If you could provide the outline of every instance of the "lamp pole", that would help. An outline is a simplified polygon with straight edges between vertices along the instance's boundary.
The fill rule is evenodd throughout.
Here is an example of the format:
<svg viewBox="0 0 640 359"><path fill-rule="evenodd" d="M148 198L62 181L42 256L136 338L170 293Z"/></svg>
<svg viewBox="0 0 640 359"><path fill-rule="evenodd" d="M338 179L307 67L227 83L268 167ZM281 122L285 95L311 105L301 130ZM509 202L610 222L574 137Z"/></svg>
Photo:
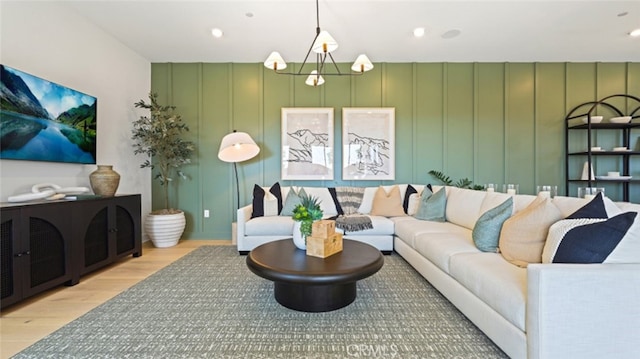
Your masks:
<svg viewBox="0 0 640 359"><path fill-rule="evenodd" d="M233 164L235 175L236 181L237 199L237 209L239 210L240 195L239 192L239 183L237 167L237 162L233 162Z"/></svg>

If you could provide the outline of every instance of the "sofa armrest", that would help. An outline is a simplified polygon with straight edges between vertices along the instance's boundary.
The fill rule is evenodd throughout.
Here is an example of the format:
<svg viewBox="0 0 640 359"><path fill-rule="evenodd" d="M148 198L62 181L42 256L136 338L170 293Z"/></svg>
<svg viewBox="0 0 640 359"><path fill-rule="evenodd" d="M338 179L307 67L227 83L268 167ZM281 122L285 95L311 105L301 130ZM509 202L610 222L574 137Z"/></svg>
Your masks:
<svg viewBox="0 0 640 359"><path fill-rule="evenodd" d="M637 357L640 347L640 264L530 264L527 271L527 306L526 323L528 358L628 358Z"/></svg>
<svg viewBox="0 0 640 359"><path fill-rule="evenodd" d="M237 211L236 237L238 243L239 242L244 239L245 235L245 223L251 219L252 209L252 204L239 208Z"/></svg>

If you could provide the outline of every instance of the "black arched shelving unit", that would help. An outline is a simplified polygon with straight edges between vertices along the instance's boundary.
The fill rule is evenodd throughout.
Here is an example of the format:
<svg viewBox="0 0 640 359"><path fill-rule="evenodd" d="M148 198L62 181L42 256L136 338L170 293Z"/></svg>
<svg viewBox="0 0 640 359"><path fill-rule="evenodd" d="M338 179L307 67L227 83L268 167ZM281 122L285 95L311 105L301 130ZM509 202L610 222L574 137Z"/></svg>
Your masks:
<svg viewBox="0 0 640 359"><path fill-rule="evenodd" d="M597 101L592 101L581 104L573 108L565 118L565 149L566 159L565 164L566 196L574 195L571 184L586 187L595 187L605 183L609 185L614 184L622 186L622 198L614 198L614 200L630 201L630 186L635 183L640 185L640 178L628 178L631 172L631 157L640 156L640 149L631 147L631 137L632 129L636 128L640 129L640 97L626 94L615 94L603 98ZM620 173L623 178L617 179L608 179L604 180L590 177L583 179L576 173L570 173L571 161L587 161L589 168L593 168L594 159L601 156L606 157L615 157L622 161ZM593 135L598 131L619 131L621 135L621 142L617 146L624 147L630 150L622 151L605 150L601 151L592 151ZM570 131L583 131L586 136L586 148L576 151L570 151ZM632 120L628 123L612 123L607 121L610 117L630 116ZM592 117L601 112L605 116L601 123L592 123ZM624 109L611 103L625 101ZM586 123L577 120L587 119Z"/></svg>

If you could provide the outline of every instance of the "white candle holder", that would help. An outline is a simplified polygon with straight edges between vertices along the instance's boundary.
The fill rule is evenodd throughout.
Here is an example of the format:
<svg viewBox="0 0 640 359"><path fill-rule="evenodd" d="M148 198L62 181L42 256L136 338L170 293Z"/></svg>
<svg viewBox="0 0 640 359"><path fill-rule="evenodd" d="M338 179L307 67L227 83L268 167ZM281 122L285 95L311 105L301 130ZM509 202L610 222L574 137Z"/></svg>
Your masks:
<svg viewBox="0 0 640 359"><path fill-rule="evenodd" d="M495 192L497 187L497 185L492 183L488 183L490 184L485 184L485 191L488 192Z"/></svg>
<svg viewBox="0 0 640 359"><path fill-rule="evenodd" d="M554 198L557 194L557 186L553 185L542 185L536 187L536 192L537 192L539 196L543 196L549 198Z"/></svg>
<svg viewBox="0 0 640 359"><path fill-rule="evenodd" d="M578 196L579 198L583 198L589 200L593 199L600 191L604 197L605 193L605 188L603 187L579 187L578 190Z"/></svg>
<svg viewBox="0 0 640 359"><path fill-rule="evenodd" d="M504 184L503 187L503 192L510 195L514 195L518 194L519 190L519 185L517 184Z"/></svg>

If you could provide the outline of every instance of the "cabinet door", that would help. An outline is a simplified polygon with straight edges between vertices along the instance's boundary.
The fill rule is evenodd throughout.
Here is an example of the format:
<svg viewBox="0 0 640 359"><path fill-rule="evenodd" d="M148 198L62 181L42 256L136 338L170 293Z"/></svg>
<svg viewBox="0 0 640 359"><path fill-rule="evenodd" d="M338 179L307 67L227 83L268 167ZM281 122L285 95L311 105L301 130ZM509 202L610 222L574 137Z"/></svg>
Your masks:
<svg viewBox="0 0 640 359"><path fill-rule="evenodd" d="M0 265L1 287L1 306L4 307L19 301L22 297L22 288L17 284L23 281L19 276L22 274L19 267L24 251L20 242L20 209L2 209L1 213L0 236Z"/></svg>
<svg viewBox="0 0 640 359"><path fill-rule="evenodd" d="M75 231L79 247L76 253L78 257L79 273L84 274L109 264L122 257L132 254L137 257L141 252L140 197L139 194L129 196L121 196L76 202L74 211L78 212Z"/></svg>
<svg viewBox="0 0 640 359"><path fill-rule="evenodd" d="M53 203L45 205L23 206L21 222L21 238L28 243L27 253L28 265L21 267L21 270L25 270L26 275L22 277L22 289L25 297L59 285L65 282L71 281L72 275L70 256L72 237L72 217L69 213L67 203Z"/></svg>
<svg viewBox="0 0 640 359"><path fill-rule="evenodd" d="M78 248L75 253L77 258L78 273L84 274L109 264L112 262L112 249L114 246L110 233L110 228L113 228L110 219L110 200L95 200L79 201L74 204L75 220L75 237L78 244Z"/></svg>
<svg viewBox="0 0 640 359"><path fill-rule="evenodd" d="M114 232L116 237L116 256L121 257L131 254L135 257L141 256L141 207L139 194L129 196L117 197L113 199L115 222L115 228Z"/></svg>

